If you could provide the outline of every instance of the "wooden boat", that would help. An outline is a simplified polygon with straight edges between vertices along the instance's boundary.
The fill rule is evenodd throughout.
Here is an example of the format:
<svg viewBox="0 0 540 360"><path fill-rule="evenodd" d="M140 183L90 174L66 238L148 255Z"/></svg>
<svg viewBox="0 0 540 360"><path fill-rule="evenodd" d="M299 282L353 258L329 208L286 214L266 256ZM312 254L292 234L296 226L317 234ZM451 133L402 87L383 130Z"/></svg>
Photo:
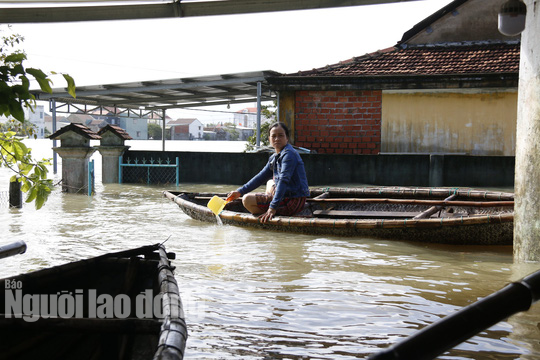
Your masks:
<svg viewBox="0 0 540 360"><path fill-rule="evenodd" d="M221 223L227 224L309 234L363 237L455 244L511 245L513 237L513 213L514 197L512 193L453 188L361 187L363 188L336 188L312 189L303 211L294 217L277 216L266 224L262 224L257 217L250 214L243 207L239 199L228 204L219 216ZM208 222L217 222L216 216L205 206L214 194L224 198L227 194L195 193L165 191L164 196L176 203L186 214L195 219Z"/></svg>
<svg viewBox="0 0 540 360"><path fill-rule="evenodd" d="M174 253L166 253L164 246L157 244L109 254L0 280L5 290L5 296L0 298L0 335L2 342L1 359L182 359L187 337L187 332L177 285L169 259L174 257Z"/></svg>

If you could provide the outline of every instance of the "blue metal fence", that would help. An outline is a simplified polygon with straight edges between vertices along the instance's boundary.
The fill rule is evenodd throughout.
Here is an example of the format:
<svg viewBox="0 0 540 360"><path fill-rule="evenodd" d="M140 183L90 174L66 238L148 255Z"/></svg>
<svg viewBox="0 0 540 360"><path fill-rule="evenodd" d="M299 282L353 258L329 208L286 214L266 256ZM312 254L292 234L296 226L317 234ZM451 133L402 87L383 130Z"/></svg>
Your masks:
<svg viewBox="0 0 540 360"><path fill-rule="evenodd" d="M155 182L166 182L162 179L159 179L159 175L155 174L151 174L151 170L161 169L166 168L175 168L176 186L179 187L179 159L177 156L175 163L171 163L170 159L168 157L166 160L160 159L156 160L152 158L148 160L144 158L142 160L136 159L132 160L128 159L126 163L123 162L123 156L119 156L119 183L123 183L123 172L124 168L128 167L133 168L146 168L146 183L149 184Z"/></svg>

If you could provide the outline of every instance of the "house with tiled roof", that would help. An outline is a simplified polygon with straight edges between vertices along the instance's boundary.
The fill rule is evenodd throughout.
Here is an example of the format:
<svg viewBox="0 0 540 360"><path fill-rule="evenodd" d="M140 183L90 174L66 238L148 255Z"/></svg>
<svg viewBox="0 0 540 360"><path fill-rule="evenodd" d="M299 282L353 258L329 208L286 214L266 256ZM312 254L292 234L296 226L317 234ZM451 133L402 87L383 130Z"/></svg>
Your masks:
<svg viewBox="0 0 540 360"><path fill-rule="evenodd" d="M504 0L456 0L408 30L394 47L389 48L323 67L275 77L270 80L273 88L280 93L279 118L290 125L295 145L312 149L320 153L368 154L391 153L454 153L478 155L514 155L515 150L520 43L519 37L507 37L498 32L496 15Z"/></svg>
<svg viewBox="0 0 540 360"><path fill-rule="evenodd" d="M45 127L45 132L47 136L53 133L54 133L53 128L53 117L50 115L45 115L44 119ZM57 115L56 118L56 129L61 129L61 128L70 124L66 117Z"/></svg>
<svg viewBox="0 0 540 360"><path fill-rule="evenodd" d="M233 122L235 126L240 127L247 128L256 129L257 125L257 107L249 107L236 111L233 116ZM261 117L261 124L270 121L274 120L263 115Z"/></svg>
<svg viewBox="0 0 540 360"><path fill-rule="evenodd" d="M201 121L195 118L183 118L169 121L166 126L171 128L171 140L185 140L202 139L204 132L204 126Z"/></svg>

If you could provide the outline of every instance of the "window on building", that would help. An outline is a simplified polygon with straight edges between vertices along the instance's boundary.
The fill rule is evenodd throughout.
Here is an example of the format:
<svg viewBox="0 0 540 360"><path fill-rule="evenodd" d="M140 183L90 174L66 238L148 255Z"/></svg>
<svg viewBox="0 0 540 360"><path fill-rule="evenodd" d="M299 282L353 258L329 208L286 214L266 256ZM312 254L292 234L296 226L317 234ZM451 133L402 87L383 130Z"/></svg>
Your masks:
<svg viewBox="0 0 540 360"><path fill-rule="evenodd" d="M141 137L141 132L139 131L136 132L136 137L139 138Z"/></svg>
<svg viewBox="0 0 540 360"><path fill-rule="evenodd" d="M133 119L133 124L137 124L138 119Z"/></svg>

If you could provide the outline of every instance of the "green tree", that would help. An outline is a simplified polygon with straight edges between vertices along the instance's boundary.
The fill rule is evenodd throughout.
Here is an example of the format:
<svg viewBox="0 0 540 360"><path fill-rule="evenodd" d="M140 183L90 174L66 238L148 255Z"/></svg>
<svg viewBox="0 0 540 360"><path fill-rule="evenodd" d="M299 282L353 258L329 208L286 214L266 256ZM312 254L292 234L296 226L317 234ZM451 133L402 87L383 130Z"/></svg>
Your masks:
<svg viewBox="0 0 540 360"><path fill-rule="evenodd" d="M1 36L0 51L0 115L11 117L21 124L21 129L25 121L24 107L32 110L36 107L35 98L30 91L30 80L35 79L43 91L52 93L51 80L42 70L34 68L25 68L23 63L27 58L24 52L15 48L24 40L20 35L14 34ZM30 149L23 143L21 138L16 137L16 132L6 129L0 132L0 166L6 166L16 174L10 178L12 182L17 181L21 183L21 190L27 194L26 202L34 201L37 209L41 208L46 201L52 189L52 180L47 178L47 165L51 165L49 159L44 159L37 161L32 158ZM73 78L66 74L62 74L68 85L68 93L75 98L75 84Z"/></svg>
<svg viewBox="0 0 540 360"><path fill-rule="evenodd" d="M148 126L148 138L151 138L155 140L161 140L162 138L162 127L159 125L151 123L149 123Z"/></svg>
<svg viewBox="0 0 540 360"><path fill-rule="evenodd" d="M239 136L239 133L237 129L236 130L236 125L233 123L228 122L224 124L224 130L229 133L230 139L231 141L235 141L238 140Z"/></svg>
<svg viewBox="0 0 540 360"><path fill-rule="evenodd" d="M274 123L273 119L277 118L277 104L274 100L273 106L265 105L261 107L261 113L262 117L267 119L271 119L273 120L263 122L261 125L260 134L260 146L269 146L269 142L268 137L270 125ZM256 131L253 135L248 138L246 145L245 151L253 151L256 147Z"/></svg>

